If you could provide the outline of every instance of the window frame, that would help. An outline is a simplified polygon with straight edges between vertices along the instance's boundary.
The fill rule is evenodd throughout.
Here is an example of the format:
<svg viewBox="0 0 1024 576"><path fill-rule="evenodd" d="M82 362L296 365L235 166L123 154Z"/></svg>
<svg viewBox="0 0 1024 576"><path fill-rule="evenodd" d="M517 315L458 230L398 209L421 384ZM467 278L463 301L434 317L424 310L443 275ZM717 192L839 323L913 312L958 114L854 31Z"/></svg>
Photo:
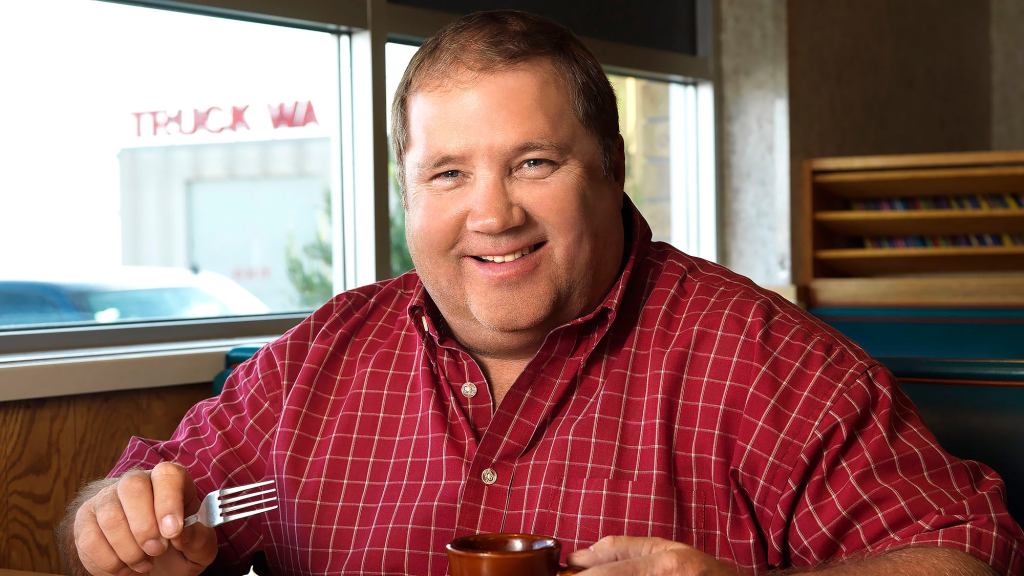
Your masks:
<svg viewBox="0 0 1024 576"><path fill-rule="evenodd" d="M387 41L419 43L459 15L395 4L382 0L292 0L284 3L271 0L98 0L137 6L349 35L349 41L339 55L349 61L351 76L340 80L341 110L340 170L333 177L339 195L332 204L341 229L334 239L335 247L342 247L344 269L334 275L345 290L390 277L388 158L384 48ZM10 394L5 389L24 378L70 378L67 371L52 371L54 365L71 361L73 374L87 367L75 359L101 357L115 363L127 355L155 355L177 350L185 353L174 357L174 363L189 357L188 351L202 350L207 363L237 342L268 341L299 323L308 313L295 313L240 317L197 319L64 327L36 327L0 332L0 400L53 395L53 390L67 390L66 385ZM697 57L582 37L608 72L697 85L714 108L712 136L715 142L711 163L702 167L713 172L716 206L720 204L719 154L720 113L716 51L717 10L712 0L697 0ZM105 389L152 386L146 374L137 374L129 382L119 381ZM83 393L103 390L103 384L73 389ZM721 226L717 226L716 250L721 241ZM102 371L92 379L100 380L111 371ZM373 190L373 194L356 194L356 190Z"/></svg>

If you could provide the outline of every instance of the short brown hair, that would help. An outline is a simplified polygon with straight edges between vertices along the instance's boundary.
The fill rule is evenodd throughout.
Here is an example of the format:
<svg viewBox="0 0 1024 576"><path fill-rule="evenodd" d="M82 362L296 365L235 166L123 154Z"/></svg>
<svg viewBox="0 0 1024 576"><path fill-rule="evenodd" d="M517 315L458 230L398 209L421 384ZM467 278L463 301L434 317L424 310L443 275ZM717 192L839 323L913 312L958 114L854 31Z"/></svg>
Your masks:
<svg viewBox="0 0 1024 576"><path fill-rule="evenodd" d="M469 14L448 25L424 43L411 60L397 88L393 103L391 142L397 163L399 183L404 192L404 158L408 135L407 103L412 94L425 84L461 70L484 72L504 69L534 58L548 58L565 82L571 105L579 122L597 138L602 150L602 163L605 174L611 174L611 164L619 134L617 106L614 91L598 61L573 33L566 28L545 18L515 10L495 10Z"/></svg>

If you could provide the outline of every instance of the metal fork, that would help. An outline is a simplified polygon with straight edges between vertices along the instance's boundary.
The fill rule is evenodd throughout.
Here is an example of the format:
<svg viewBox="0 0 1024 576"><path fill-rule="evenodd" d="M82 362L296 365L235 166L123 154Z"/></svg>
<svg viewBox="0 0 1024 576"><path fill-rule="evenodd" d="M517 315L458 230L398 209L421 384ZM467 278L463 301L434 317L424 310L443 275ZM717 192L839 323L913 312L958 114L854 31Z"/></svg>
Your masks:
<svg viewBox="0 0 1024 576"><path fill-rule="evenodd" d="M266 506L260 506L277 500L274 487L252 493L251 490L272 484L273 479L261 482L216 490L206 495L201 504L197 513L186 518L184 522L185 527L199 522L211 528L227 522L276 509L278 505Z"/></svg>

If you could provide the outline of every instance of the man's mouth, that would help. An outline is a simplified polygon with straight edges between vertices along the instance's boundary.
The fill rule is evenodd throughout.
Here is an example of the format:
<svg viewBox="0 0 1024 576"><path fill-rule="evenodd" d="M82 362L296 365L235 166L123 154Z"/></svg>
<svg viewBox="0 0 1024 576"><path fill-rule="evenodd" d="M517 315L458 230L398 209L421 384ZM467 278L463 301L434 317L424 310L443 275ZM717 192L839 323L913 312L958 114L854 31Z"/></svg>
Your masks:
<svg viewBox="0 0 1024 576"><path fill-rule="evenodd" d="M479 261L498 263L506 263L514 261L527 255L533 252L542 246L544 242L532 245L511 253L502 255L474 255L473 258Z"/></svg>

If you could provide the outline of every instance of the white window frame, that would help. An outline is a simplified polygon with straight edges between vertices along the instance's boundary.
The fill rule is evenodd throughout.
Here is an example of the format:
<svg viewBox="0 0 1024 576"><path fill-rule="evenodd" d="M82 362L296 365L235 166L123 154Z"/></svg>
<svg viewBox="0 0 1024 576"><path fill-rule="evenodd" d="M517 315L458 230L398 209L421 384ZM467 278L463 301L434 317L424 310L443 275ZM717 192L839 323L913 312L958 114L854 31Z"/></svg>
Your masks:
<svg viewBox="0 0 1024 576"><path fill-rule="evenodd" d="M334 271L335 285L348 289L390 277L388 158L384 48L386 41L421 41L458 16L449 13L392 4L384 0L298 0L252 3L239 0L135 0L121 3L345 34L351 39L342 43L338 56L351 64L351 76L341 78L341 137L336 151L341 157L333 177L332 208L336 224L332 242L341 259ZM207 381L222 367L225 351L238 344L269 341L299 322L306 314L272 314L263 316L62 328L37 328L0 333L0 401L129 388L140 388ZM717 29L714 0L697 0L698 56L586 38L582 39L608 71L693 85L698 106L711 113L701 114L699 142L716 142L699 155L685 205L697 208L683 213L684 231L700 221L717 221L718 125L718 73L713 64L713 30ZM682 245L707 258L717 255L720 225Z"/></svg>

